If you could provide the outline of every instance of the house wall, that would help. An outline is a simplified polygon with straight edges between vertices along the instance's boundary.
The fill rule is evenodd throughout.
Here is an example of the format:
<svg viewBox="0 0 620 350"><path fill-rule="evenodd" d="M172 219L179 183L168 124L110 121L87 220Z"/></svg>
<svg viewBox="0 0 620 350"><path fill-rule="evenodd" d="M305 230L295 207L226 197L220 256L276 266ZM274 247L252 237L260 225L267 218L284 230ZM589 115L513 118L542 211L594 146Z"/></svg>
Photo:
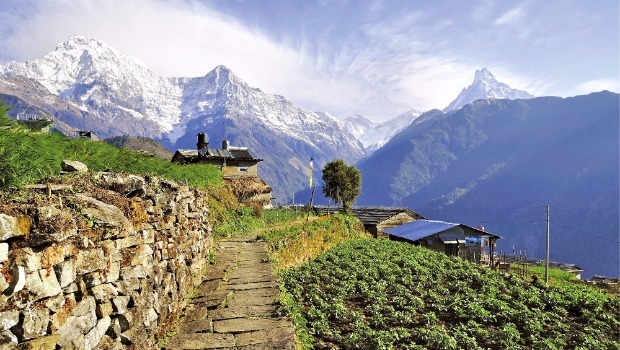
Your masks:
<svg viewBox="0 0 620 350"><path fill-rule="evenodd" d="M258 177L258 163L254 162L246 161L242 161L240 162L233 162L227 163L227 166L222 168L222 176L227 177ZM218 165L222 166L221 161Z"/></svg>

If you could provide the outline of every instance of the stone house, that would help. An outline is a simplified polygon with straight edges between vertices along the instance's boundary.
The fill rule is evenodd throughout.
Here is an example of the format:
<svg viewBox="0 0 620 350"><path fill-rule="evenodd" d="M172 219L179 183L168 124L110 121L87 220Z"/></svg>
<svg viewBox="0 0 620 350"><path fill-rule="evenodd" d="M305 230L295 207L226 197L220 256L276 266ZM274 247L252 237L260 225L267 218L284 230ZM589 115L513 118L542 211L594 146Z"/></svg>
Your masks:
<svg viewBox="0 0 620 350"><path fill-rule="evenodd" d="M258 170L258 163L264 160L256 158L252 155L247 147L231 146L229 140L222 140L222 149L210 148L206 138L206 134L199 132L197 140L197 150L177 150L173 156L171 162L175 163L186 164L201 163L214 165L222 171L222 176L238 198L239 202L248 203L259 203L265 206L270 206L272 195L272 189L259 177Z"/></svg>

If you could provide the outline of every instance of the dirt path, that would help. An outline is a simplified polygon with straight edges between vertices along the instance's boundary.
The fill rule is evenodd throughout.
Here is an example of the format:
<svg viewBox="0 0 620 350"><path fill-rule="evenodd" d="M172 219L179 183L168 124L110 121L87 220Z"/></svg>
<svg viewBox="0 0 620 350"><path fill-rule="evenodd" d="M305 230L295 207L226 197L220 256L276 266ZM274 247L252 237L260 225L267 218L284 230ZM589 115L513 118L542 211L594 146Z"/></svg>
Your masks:
<svg viewBox="0 0 620 350"><path fill-rule="evenodd" d="M268 261L265 244L257 241L255 236L220 240L216 263L209 271L198 289L196 297L191 300L185 310L179 326L179 330L166 345L167 349L295 349L295 332L289 319L276 316L275 312L279 294L279 290L273 269Z"/></svg>

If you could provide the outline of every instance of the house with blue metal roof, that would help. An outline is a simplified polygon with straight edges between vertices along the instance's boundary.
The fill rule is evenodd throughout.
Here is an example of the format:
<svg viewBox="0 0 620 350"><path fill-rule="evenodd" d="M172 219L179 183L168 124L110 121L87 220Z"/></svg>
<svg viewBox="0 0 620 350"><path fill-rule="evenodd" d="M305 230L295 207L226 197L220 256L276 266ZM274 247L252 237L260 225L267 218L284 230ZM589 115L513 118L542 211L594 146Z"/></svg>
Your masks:
<svg viewBox="0 0 620 350"><path fill-rule="evenodd" d="M462 224L431 220L420 219L405 224L385 229L384 231L390 239L404 241L429 248L453 256L458 256L470 260L478 261L487 259L493 256L495 243L501 237L485 231L483 227L475 228Z"/></svg>

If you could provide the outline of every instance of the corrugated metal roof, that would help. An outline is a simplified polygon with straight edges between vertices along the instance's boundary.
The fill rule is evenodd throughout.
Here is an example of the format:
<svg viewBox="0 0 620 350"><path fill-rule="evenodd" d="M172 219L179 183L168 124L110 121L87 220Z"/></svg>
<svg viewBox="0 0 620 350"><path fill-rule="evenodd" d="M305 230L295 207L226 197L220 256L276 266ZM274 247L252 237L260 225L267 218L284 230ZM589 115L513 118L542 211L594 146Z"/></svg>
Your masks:
<svg viewBox="0 0 620 350"><path fill-rule="evenodd" d="M494 234L477 229L471 227L463 224L451 223L447 222L421 219L383 230L388 234L411 241L415 241L458 227L460 232L457 234L458 236L459 243L466 243L460 241L465 239L464 236L477 236L498 238L502 238ZM447 235L442 235L440 238L445 241L446 240L453 241L454 237ZM453 229L450 233L451 235L454 231Z"/></svg>
<svg viewBox="0 0 620 350"><path fill-rule="evenodd" d="M416 241L450 229L456 226L459 226L459 224L445 222L441 221L425 220L417 220L398 226L386 229L383 231L389 234L398 237L411 241Z"/></svg>

